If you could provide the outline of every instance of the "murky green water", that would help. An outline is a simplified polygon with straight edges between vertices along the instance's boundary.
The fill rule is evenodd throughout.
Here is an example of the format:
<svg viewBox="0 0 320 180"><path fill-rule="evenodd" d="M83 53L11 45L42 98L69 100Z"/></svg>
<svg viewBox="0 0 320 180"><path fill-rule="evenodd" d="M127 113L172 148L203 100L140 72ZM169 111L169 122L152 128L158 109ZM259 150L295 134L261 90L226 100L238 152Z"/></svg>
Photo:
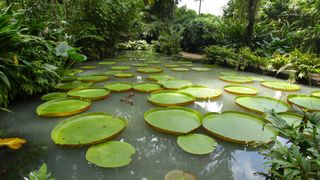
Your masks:
<svg viewBox="0 0 320 180"><path fill-rule="evenodd" d="M60 180L100 180L104 179L113 180L161 180L167 172L175 169L179 169L191 172L197 176L199 180L220 179L226 180L231 179L263 179L253 175L254 172L263 170L263 158L254 150L244 146L226 142L215 138L219 144L218 148L211 154L202 156L191 155L181 150L176 143L176 136L167 135L158 132L150 128L144 121L143 116L144 112L156 106L149 104L147 100L148 94L134 92L133 102L132 106L120 101L120 99L128 95L128 91L124 93L113 93L105 100L93 102L92 106L87 112L106 112L126 118L130 125L115 139L125 141L133 145L136 149L136 153L131 164L125 167L114 169L105 169L89 164L85 159L85 153L88 148L68 148L55 145L50 138L50 134L53 127L66 118L40 118L35 113L36 107L42 103L39 97L30 98L24 101L12 103L10 109L15 113L0 113L1 127L5 127L9 134L18 135L27 139L29 144L36 144L42 147L43 154L40 159L33 159L39 166L41 162L46 162L54 177ZM233 72L231 69L217 67L213 68L208 72L198 72L194 71L186 72L173 72L163 66L164 64L173 63L169 58L161 55L156 55L150 56L145 53L135 54L127 54L128 57L135 57L141 59L159 60L163 63L158 66L162 66L166 74L174 76L179 79L191 80L195 85L203 85L223 91L223 86L230 84L219 80L220 72ZM232 110L245 111L234 103L235 95L223 92L223 97L210 102L206 101L198 101L194 104L186 107L194 108L202 113L211 112L219 112L227 110ZM259 88L259 95L262 95L285 99L289 93L283 93L260 86L259 82L255 82L247 85ZM127 81L136 83L146 81L147 75L135 72L135 67L131 67L129 72L133 72L137 75L133 78L124 79L112 78L107 82L95 84L101 86L106 83L111 82ZM86 65L96 65L98 69L88 70L83 74L108 71L111 66L98 65L98 62L86 62ZM117 65L128 65L145 62L137 59L122 58L125 60L119 60ZM251 73L240 72L242 74L250 76L262 77L267 80L274 80L274 78ZM299 93L309 94L314 88L303 86ZM197 132L207 134L201 127ZM202 67L205 65L195 63L195 67ZM0 178L7 179L1 174ZM25 162L26 166L29 162Z"/></svg>

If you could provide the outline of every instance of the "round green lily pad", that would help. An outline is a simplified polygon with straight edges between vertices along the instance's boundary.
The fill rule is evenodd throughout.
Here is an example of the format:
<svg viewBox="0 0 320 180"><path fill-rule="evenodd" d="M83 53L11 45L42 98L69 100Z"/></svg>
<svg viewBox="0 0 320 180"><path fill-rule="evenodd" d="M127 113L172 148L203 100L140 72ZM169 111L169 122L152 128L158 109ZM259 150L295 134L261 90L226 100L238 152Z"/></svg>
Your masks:
<svg viewBox="0 0 320 180"><path fill-rule="evenodd" d="M311 96L320 97L320 91L313 91L311 94Z"/></svg>
<svg viewBox="0 0 320 180"><path fill-rule="evenodd" d="M302 120L303 120L303 116L301 116L297 114L290 112L283 112L281 113L277 113L277 115L281 117L281 118L287 122L287 124L292 125L295 127L299 126ZM270 121L267 117L266 120Z"/></svg>
<svg viewBox="0 0 320 180"><path fill-rule="evenodd" d="M44 103L37 107L36 112L38 116L49 117L59 117L72 115L77 114L86 110L89 109L90 105L91 105L91 101L87 100L83 100L77 99L67 98L69 99L60 99L48 101Z"/></svg>
<svg viewBox="0 0 320 180"><path fill-rule="evenodd" d="M254 81L249 77L243 76L231 75L233 76L229 75L228 75L226 76L220 76L219 79L227 82L234 83L250 83Z"/></svg>
<svg viewBox="0 0 320 180"><path fill-rule="evenodd" d="M261 84L262 86L277 90L284 91L298 91L302 88L299 85L282 82L272 81L265 81L261 82Z"/></svg>
<svg viewBox="0 0 320 180"><path fill-rule="evenodd" d="M192 85L192 83L190 81L186 80L181 80L175 79L175 80L159 81L158 83L160 84L167 89L179 89L187 87Z"/></svg>
<svg viewBox="0 0 320 180"><path fill-rule="evenodd" d="M105 88L111 91L118 92L128 91L132 89L133 86L132 83L118 82L114 83L111 83L104 85Z"/></svg>
<svg viewBox="0 0 320 180"><path fill-rule="evenodd" d="M104 142L111 139L117 135L125 128L127 123L126 120L120 118L114 117L112 115L104 113L86 113L71 117L55 126L51 133L51 137L55 144L62 145L75 146L79 146L90 145L99 143Z"/></svg>
<svg viewBox="0 0 320 180"><path fill-rule="evenodd" d="M235 85L226 85L228 86L224 86L224 90L227 92L234 94L241 95L256 95L258 92L259 91L255 88L247 86Z"/></svg>
<svg viewBox="0 0 320 180"><path fill-rule="evenodd" d="M133 64L133 66L138 67L145 67L149 66L149 64L143 63L139 63L137 64Z"/></svg>
<svg viewBox="0 0 320 180"><path fill-rule="evenodd" d="M202 120L202 124L205 129L212 134L222 139L236 143L242 144L246 144L249 142L255 141L270 142L272 138L276 136L276 132L270 127L264 126L264 122L262 118L249 114L240 112L232 111L226 111L221 114L215 113L209 113L204 116Z"/></svg>
<svg viewBox="0 0 320 180"><path fill-rule="evenodd" d="M179 135L182 134L186 134L196 129L201 126L201 115L199 112L189 108L177 107L169 107L167 108L156 108L149 110L144 113L144 118L146 123L155 129L165 133L171 134L175 134Z"/></svg>
<svg viewBox="0 0 320 180"><path fill-rule="evenodd" d="M194 154L200 155L207 154L211 153L217 146L217 142L215 140L208 136L200 134L189 134L185 135L182 135L178 136L177 140L177 144L185 151L189 153Z"/></svg>
<svg viewBox="0 0 320 180"><path fill-rule="evenodd" d="M190 94L174 91L164 90L163 91L159 91L151 93L150 97L148 98L149 102L150 102L155 105L167 107L165 106L179 106L191 104L196 100L196 98Z"/></svg>
<svg viewBox="0 0 320 180"><path fill-rule="evenodd" d="M87 99L92 100L98 100L105 99L110 93L111 92L103 88L80 88L78 89L74 89L68 92L67 91L68 96L79 98Z"/></svg>
<svg viewBox="0 0 320 180"><path fill-rule="evenodd" d="M160 64L162 62L158 61L148 61L145 63L150 64Z"/></svg>
<svg viewBox="0 0 320 180"><path fill-rule="evenodd" d="M181 68L177 67L179 68L170 68L170 70L180 72L187 72L191 70L187 68Z"/></svg>
<svg viewBox="0 0 320 180"><path fill-rule="evenodd" d="M117 63L114 61L103 61L105 62L100 62L97 64L104 65L114 65Z"/></svg>
<svg viewBox="0 0 320 180"><path fill-rule="evenodd" d="M106 168L113 168L122 167L128 165L132 160L131 158L136 152L134 147L128 143L119 141L110 141L104 143L92 146L87 150L86 155L86 159L90 162L98 166Z"/></svg>
<svg viewBox="0 0 320 180"><path fill-rule="evenodd" d="M251 76L250 78L254 81L256 81L260 82L264 81L264 79L260 77Z"/></svg>
<svg viewBox="0 0 320 180"><path fill-rule="evenodd" d="M177 64L167 64L163 66L166 66L164 67L173 68L177 68L181 66Z"/></svg>
<svg viewBox="0 0 320 180"><path fill-rule="evenodd" d="M103 74L108 75L113 75L121 73L123 73L123 71L107 71Z"/></svg>
<svg viewBox="0 0 320 180"><path fill-rule="evenodd" d="M166 75L152 75L148 77L149 80L158 81L162 81L171 80L175 79L175 77Z"/></svg>
<svg viewBox="0 0 320 180"><path fill-rule="evenodd" d="M110 70L120 70L120 71L124 70L128 70L131 68L128 66L114 66L110 68L112 69Z"/></svg>
<svg viewBox="0 0 320 180"><path fill-rule="evenodd" d="M191 68L192 70L201 72L205 72L210 71L210 68L204 67L195 67Z"/></svg>
<svg viewBox="0 0 320 180"><path fill-rule="evenodd" d="M50 93L42 96L41 99L45 101L55 100L57 99L66 98L67 96L67 94L62 92L53 92L55 93Z"/></svg>
<svg viewBox="0 0 320 180"><path fill-rule="evenodd" d="M223 94L221 92L221 91L216 89L212 89L204 86L189 86L191 87L184 88L178 91L181 92L187 93L192 95L198 99L210 99L218 97Z"/></svg>
<svg viewBox="0 0 320 180"><path fill-rule="evenodd" d="M56 89L63 91L67 91L77 88L85 88L89 87L94 83L90 82L74 81L73 82L61 83L57 84Z"/></svg>
<svg viewBox="0 0 320 180"><path fill-rule="evenodd" d="M277 112L284 112L288 111L290 107L289 106L288 104L280 100L275 99L270 97L260 96L240 96L235 99L236 104L250 111L261 113L263 113L267 110L269 110L273 109Z"/></svg>
<svg viewBox="0 0 320 180"><path fill-rule="evenodd" d="M155 83L140 83L135 85L134 84L133 89L139 92L147 92L147 93L155 91L162 90L162 88L159 84Z"/></svg>
<svg viewBox="0 0 320 180"><path fill-rule="evenodd" d="M185 64L181 64L181 66L186 67L193 67L194 65L190 63L183 63Z"/></svg>
<svg viewBox="0 0 320 180"><path fill-rule="evenodd" d="M134 74L132 73L118 73L113 75L116 77L121 78L129 78L134 76Z"/></svg>
<svg viewBox="0 0 320 180"><path fill-rule="evenodd" d="M84 76L81 76L77 79L84 82L95 82L93 83L106 81L110 78L108 76L102 75L88 75Z"/></svg>
<svg viewBox="0 0 320 180"><path fill-rule="evenodd" d="M169 172L165 175L164 180L197 180L196 176L188 172L185 172L181 170L173 170Z"/></svg>
<svg viewBox="0 0 320 180"><path fill-rule="evenodd" d="M145 74L155 73L159 73L164 71L160 68L146 67L139 67L141 68L137 68L136 70L141 73L147 73Z"/></svg>
<svg viewBox="0 0 320 180"><path fill-rule="evenodd" d="M82 66L79 68L84 69L95 69L97 67L95 66Z"/></svg>
<svg viewBox="0 0 320 180"><path fill-rule="evenodd" d="M299 95L291 94L289 95L288 95L287 99L290 104L295 105L301 108L305 109L309 111L320 111L320 98L318 97L306 95Z"/></svg>
<svg viewBox="0 0 320 180"><path fill-rule="evenodd" d="M66 76L62 77L61 82L69 82L76 81L78 78L78 76L73 75L71 76Z"/></svg>

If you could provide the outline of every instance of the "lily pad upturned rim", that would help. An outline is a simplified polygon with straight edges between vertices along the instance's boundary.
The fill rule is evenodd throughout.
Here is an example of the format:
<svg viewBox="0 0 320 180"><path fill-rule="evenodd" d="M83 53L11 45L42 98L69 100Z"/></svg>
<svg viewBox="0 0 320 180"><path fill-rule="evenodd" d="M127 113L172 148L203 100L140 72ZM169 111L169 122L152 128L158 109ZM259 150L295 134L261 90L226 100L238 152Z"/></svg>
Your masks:
<svg viewBox="0 0 320 180"><path fill-rule="evenodd" d="M171 80L158 81L158 83L162 85L165 88L171 90L177 90L188 87L192 85L192 82L188 80L173 79ZM184 85L177 87L178 86L173 87L168 85L167 83L174 82L178 82L176 81L184 82L182 83L186 85Z"/></svg>
<svg viewBox="0 0 320 180"><path fill-rule="evenodd" d="M70 146L74 147L79 146L84 146L96 144L104 142L114 138L120 134L126 127L127 126L127 122L125 119L117 117L114 117L112 114L100 112L90 112L88 113L81 114L74 116L70 117L67 119L63 121L62 121L53 128L51 132L51 139L53 140L55 144L63 146ZM84 118L88 116L97 116L95 115L102 116L108 116L113 118L113 120L115 119L119 120L123 122L123 127L120 129L115 133L107 137L99 139L97 139L94 141L86 143L67 143L59 142L59 141L56 136L57 132L58 134L60 130L64 130L65 126L75 121L80 121L82 117L83 118ZM76 135L80 135L82 134L78 134Z"/></svg>
<svg viewBox="0 0 320 180"><path fill-rule="evenodd" d="M315 90L317 91L312 91L311 94L311 96L316 97L320 97L320 90ZM314 95L317 94L318 94L319 92L319 95Z"/></svg>
<svg viewBox="0 0 320 180"><path fill-rule="evenodd" d="M68 95L64 92L54 92L46 94L41 97L41 100L47 101L59 99L68 97L66 96Z"/></svg>
<svg viewBox="0 0 320 180"><path fill-rule="evenodd" d="M96 69L96 66L90 65L86 65L88 66L84 66L78 67L81 69Z"/></svg>
<svg viewBox="0 0 320 180"><path fill-rule="evenodd" d="M181 72L188 72L191 70L188 68L178 67L176 68L168 68L172 71Z"/></svg>
<svg viewBox="0 0 320 180"><path fill-rule="evenodd" d="M177 64L165 64L164 66L168 68L177 68L182 66L178 64Z"/></svg>
<svg viewBox="0 0 320 180"><path fill-rule="evenodd" d="M247 144L253 141L248 141L238 140L227 137L224 136L214 132L207 127L206 128L204 124L206 120L206 117L213 115L222 115L228 113L235 113L247 116L249 116L255 119L261 123L263 127L264 122L265 124L265 119L259 116L253 114L237 111L225 111L221 113L214 112L210 112L204 115L202 119L202 127L208 132L214 136L226 141L231 142L238 144ZM263 130L268 129L274 133L274 137L277 136L277 132L272 129L271 127L265 126ZM266 143L268 143L272 141L271 138L269 142Z"/></svg>
<svg viewBox="0 0 320 180"><path fill-rule="evenodd" d="M184 150L185 151L192 154L198 155L202 155L209 154L214 151L218 144L217 143L214 139L209 136L202 134L192 133L190 134L182 135L178 136L177 141L178 146ZM201 149L199 148L204 148L199 146L199 144L201 144L201 146L206 146L207 149ZM194 141L196 143L190 143L190 141ZM199 142L199 138L203 141ZM200 143L204 141L207 142L205 143ZM194 145L196 146L191 146Z"/></svg>
<svg viewBox="0 0 320 180"><path fill-rule="evenodd" d="M105 75L86 75L84 76L79 76L78 79L79 81L88 82L92 82L94 83L106 81L110 78L109 77ZM90 78L91 76L91 80ZM89 79L86 79L87 78Z"/></svg>
<svg viewBox="0 0 320 180"><path fill-rule="evenodd" d="M167 81L165 80L159 80L154 77L167 77L168 79L166 80L173 80L176 78L173 76L160 74L158 75L151 75L148 77L147 78L148 80L155 81Z"/></svg>
<svg viewBox="0 0 320 180"><path fill-rule="evenodd" d="M122 71L125 70L129 70L130 68L130 66L113 66L112 65L111 70L118 70Z"/></svg>
<svg viewBox="0 0 320 180"><path fill-rule="evenodd" d="M150 109L144 113L144 119L146 123L154 129L161 132L168 134L177 135L182 135L187 134L199 128L202 124L202 117L201 113L193 109L184 107L174 106L170 106L172 107L159 107ZM186 131L185 132L168 130L160 127L158 127L150 123L151 120L147 120L147 116L154 112L159 111L168 111L171 110L179 110L184 111L186 112L195 114L198 118L198 120L199 124L193 128Z"/></svg>
<svg viewBox="0 0 320 180"><path fill-rule="evenodd" d="M238 84L251 83L254 81L249 77L245 76L229 75L222 75L224 76L220 76L219 79L226 82ZM240 77L245 79L247 80L237 81L231 79L235 78L238 78Z"/></svg>
<svg viewBox="0 0 320 180"><path fill-rule="evenodd" d="M83 99L86 99L94 101L95 100L100 100L104 99L108 97L110 93L110 91L104 88L92 87L88 88L78 88L71 90L67 92L67 95L71 97ZM89 89L93 90L94 89L101 90L105 90L106 92L107 93L103 96L99 96L88 98L87 98L80 96L72 95L73 92L84 90L88 90Z"/></svg>
<svg viewBox="0 0 320 180"><path fill-rule="evenodd" d="M174 106L183 106L188 105L194 103L194 102L196 99L194 96L188 93L185 93L172 90L161 90L153 92L152 92L148 98L148 101L152 104L156 105L157 106L165 107ZM187 101L179 103L162 103L154 102L156 101L152 100L152 96L157 94L161 94L161 93L165 94L166 93L173 93L183 95L191 99L190 101Z"/></svg>
<svg viewBox="0 0 320 180"><path fill-rule="evenodd" d="M75 81L71 81L73 82L61 83L57 84L55 88L61 91L68 91L76 88L80 88L89 87L93 85L93 82L89 82Z"/></svg>
<svg viewBox="0 0 320 180"><path fill-rule="evenodd" d="M130 78L135 76L135 74L134 73L124 72L120 72L122 73L117 73L113 75L114 77L121 78Z"/></svg>
<svg viewBox="0 0 320 180"><path fill-rule="evenodd" d="M136 69L138 71L136 72L147 74L154 74L163 72L163 69L162 68L150 67L140 67Z"/></svg>
<svg viewBox="0 0 320 180"><path fill-rule="evenodd" d="M116 61L103 61L98 63L100 65L115 65L116 63Z"/></svg>
<svg viewBox="0 0 320 180"><path fill-rule="evenodd" d="M305 109L312 112L316 111L320 111L320 109L310 109L306 107L305 107L302 105L297 104L291 101L290 99L295 98L314 98L319 100L320 102L320 97L312 96L313 95L299 94L291 94L287 96L287 101L291 106L294 105L300 108Z"/></svg>
<svg viewBox="0 0 320 180"><path fill-rule="evenodd" d="M104 143L95 145L90 147L87 151L86 154L86 160L100 167L109 168L116 168L126 166L130 164L132 160L132 157L136 152L135 148L130 144L126 142L120 141L109 141ZM116 156L118 159L116 159L116 162L111 160L111 162L106 162L106 159L111 159ZM108 151L108 148L117 148L114 150ZM96 152L102 153L102 155L98 156L99 154ZM101 148L104 150L99 150L99 148ZM118 155L120 152L122 154ZM105 149L103 148L107 148L107 150ZM115 152L118 154L114 154Z"/></svg>
<svg viewBox="0 0 320 180"><path fill-rule="evenodd" d="M191 69L195 71L202 72L207 72L211 70L210 68L204 67L192 67Z"/></svg>
<svg viewBox="0 0 320 180"><path fill-rule="evenodd" d="M74 98L61 98L63 99L59 99L48 101L40 105L36 108L36 112L38 116L43 117L60 117L69 116L73 115L78 114L89 109L91 105L91 101L89 100ZM86 102L89 104L83 108L68 112L62 112L52 113L40 114L40 112L39 112L42 107L47 105L50 104L60 101L64 101L65 100L76 100Z"/></svg>
<svg viewBox="0 0 320 180"><path fill-rule="evenodd" d="M146 93L148 93L156 91L163 90L163 89L160 84L156 83L150 83L144 82L146 83L138 83L133 85L133 89L136 91ZM147 90L142 88L138 88L135 86L144 85L149 85L147 84L151 84L159 86L159 88L155 90Z"/></svg>
<svg viewBox="0 0 320 180"><path fill-rule="evenodd" d="M109 83L104 85L105 88L113 92L121 92L130 91L132 88L133 87L133 83L125 82L112 82L114 83ZM124 84L129 85L132 87L123 90L119 90L113 89L108 88L109 85L115 85L116 84Z"/></svg>
<svg viewBox="0 0 320 180"><path fill-rule="evenodd" d="M264 114L264 112L254 109L247 107L237 102L238 99L245 98L261 98L268 99L273 101L277 101L277 102L282 104L283 105L287 107L287 112L290 108L290 106L286 103L282 101L271 97L263 96L239 96L235 98L235 103L239 106L247 110L258 113L263 114Z"/></svg>
<svg viewBox="0 0 320 180"><path fill-rule="evenodd" d="M226 92L238 95L254 95L258 94L258 89L254 88L254 87L239 85L227 85L223 87ZM239 92L234 91L226 89L230 87L235 87L246 88L251 89L256 91L255 93Z"/></svg>
<svg viewBox="0 0 320 180"><path fill-rule="evenodd" d="M261 84L261 86L276 90L282 91L286 91L290 92L297 91L301 90L301 87L300 86L296 84L292 84L284 82L276 81L263 81L259 84ZM273 85L269 85L265 83L278 83L291 85L296 87L294 88L285 88L277 87Z"/></svg>
<svg viewBox="0 0 320 180"><path fill-rule="evenodd" d="M193 95L192 93L184 92L185 93L190 94L195 97L195 98L200 100L213 99L217 98L221 96L222 96L222 92L220 90L207 87L208 86L196 85L190 85L192 86L185 87L178 90L176 91L183 92L183 90L185 90L189 88L197 88L201 89L201 88L213 90L217 92L217 95L205 97L201 97Z"/></svg>

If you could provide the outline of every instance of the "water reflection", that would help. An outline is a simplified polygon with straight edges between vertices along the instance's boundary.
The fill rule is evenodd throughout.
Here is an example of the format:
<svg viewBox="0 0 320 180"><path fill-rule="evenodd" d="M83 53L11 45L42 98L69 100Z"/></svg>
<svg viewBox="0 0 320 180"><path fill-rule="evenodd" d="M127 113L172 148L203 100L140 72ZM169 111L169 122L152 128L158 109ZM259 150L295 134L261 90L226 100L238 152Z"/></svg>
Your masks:
<svg viewBox="0 0 320 180"><path fill-rule="evenodd" d="M210 99L207 101L196 101L194 107L194 108L198 109L200 109L196 107L198 107L202 108L205 112L216 112L221 113L221 111L223 107L223 102L219 100L220 101L211 101Z"/></svg>

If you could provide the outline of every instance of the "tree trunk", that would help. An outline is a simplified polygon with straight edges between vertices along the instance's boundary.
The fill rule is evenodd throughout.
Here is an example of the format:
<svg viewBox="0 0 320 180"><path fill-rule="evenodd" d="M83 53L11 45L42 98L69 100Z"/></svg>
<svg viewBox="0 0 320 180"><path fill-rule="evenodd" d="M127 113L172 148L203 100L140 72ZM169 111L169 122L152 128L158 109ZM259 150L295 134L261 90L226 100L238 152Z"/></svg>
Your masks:
<svg viewBox="0 0 320 180"><path fill-rule="evenodd" d="M247 11L248 17L248 22L246 30L246 40L248 44L251 42L253 31L255 19L258 4L259 0L248 0L248 7Z"/></svg>
<svg viewBox="0 0 320 180"><path fill-rule="evenodd" d="M201 13L202 1L203 0L200 0L199 9L198 15L199 14Z"/></svg>

